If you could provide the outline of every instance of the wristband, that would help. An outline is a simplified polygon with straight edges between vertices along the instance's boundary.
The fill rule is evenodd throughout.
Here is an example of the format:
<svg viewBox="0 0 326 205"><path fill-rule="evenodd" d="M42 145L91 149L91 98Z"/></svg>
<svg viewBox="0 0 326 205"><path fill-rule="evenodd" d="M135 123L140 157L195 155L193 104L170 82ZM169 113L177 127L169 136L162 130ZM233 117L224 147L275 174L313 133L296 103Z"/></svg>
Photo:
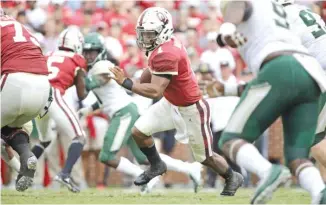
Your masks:
<svg viewBox="0 0 326 205"><path fill-rule="evenodd" d="M219 33L216 39L217 44L221 47L225 47L226 45L226 43L224 42L222 34Z"/></svg>
<svg viewBox="0 0 326 205"><path fill-rule="evenodd" d="M225 84L224 85L224 95L227 96L238 96L238 84L235 84L227 83Z"/></svg>
<svg viewBox="0 0 326 205"><path fill-rule="evenodd" d="M133 82L130 78L126 78L123 82L121 86L131 91L133 86Z"/></svg>

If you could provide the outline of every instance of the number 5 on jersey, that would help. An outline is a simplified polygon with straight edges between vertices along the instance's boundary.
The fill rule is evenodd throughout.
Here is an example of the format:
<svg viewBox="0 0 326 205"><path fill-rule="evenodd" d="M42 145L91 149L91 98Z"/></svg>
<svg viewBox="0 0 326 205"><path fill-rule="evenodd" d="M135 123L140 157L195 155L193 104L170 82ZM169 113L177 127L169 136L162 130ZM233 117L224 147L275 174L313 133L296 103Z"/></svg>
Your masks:
<svg viewBox="0 0 326 205"><path fill-rule="evenodd" d="M60 70L59 68L53 65L53 63L63 63L64 61L64 57L60 56L51 56L49 57L48 58L47 63L48 71L51 73L48 75L48 79L50 80L56 78L56 77L58 74Z"/></svg>

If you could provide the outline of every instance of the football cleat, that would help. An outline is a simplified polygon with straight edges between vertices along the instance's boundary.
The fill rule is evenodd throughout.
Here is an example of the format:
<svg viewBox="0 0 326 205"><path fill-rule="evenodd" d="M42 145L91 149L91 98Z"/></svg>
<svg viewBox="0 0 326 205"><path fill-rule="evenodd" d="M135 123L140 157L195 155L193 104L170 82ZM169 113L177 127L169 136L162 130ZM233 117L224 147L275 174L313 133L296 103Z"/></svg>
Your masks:
<svg viewBox="0 0 326 205"><path fill-rule="evenodd" d="M57 174L54 178L54 181L56 181L65 186L69 189L68 190L74 193L76 193L80 192L80 190L78 186L74 183L72 179L69 175L65 175L61 173Z"/></svg>
<svg viewBox="0 0 326 205"><path fill-rule="evenodd" d="M285 167L280 165L272 165L272 167L269 172L268 176L263 179L262 179L257 188L251 201L251 204L264 204L269 200L272 198L272 194L277 190L277 188L284 184L289 180L291 179L291 174L288 168Z"/></svg>
<svg viewBox="0 0 326 205"><path fill-rule="evenodd" d="M17 176L16 183L16 190L21 192L26 190L27 189L32 186L33 182L34 175L36 170L37 160L38 159L34 156L32 156L27 159L27 169L23 167L22 165L20 174Z"/></svg>
<svg viewBox="0 0 326 205"><path fill-rule="evenodd" d="M239 173L232 171L233 172L232 176L228 179L225 180L225 185L223 190L220 194L220 195L225 196L234 196L238 188L242 186L244 180L243 176Z"/></svg>
<svg viewBox="0 0 326 205"><path fill-rule="evenodd" d="M165 173L167 171L167 167L165 163L162 161L159 162L155 164L153 164L145 171L139 176L138 176L134 182L135 185L139 186L147 184L150 181L154 178Z"/></svg>

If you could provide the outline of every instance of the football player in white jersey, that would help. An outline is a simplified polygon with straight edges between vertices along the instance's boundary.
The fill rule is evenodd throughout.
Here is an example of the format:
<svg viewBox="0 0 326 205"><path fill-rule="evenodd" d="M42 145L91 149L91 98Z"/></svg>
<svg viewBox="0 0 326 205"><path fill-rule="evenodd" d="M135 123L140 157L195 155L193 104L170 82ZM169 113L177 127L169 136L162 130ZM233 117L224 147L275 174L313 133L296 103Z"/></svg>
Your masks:
<svg viewBox="0 0 326 205"><path fill-rule="evenodd" d="M103 146L101 150L99 158L102 163L121 172L132 176L136 178L145 171L139 167L139 166L131 162L126 158L117 156L118 151L124 146L128 147L136 159L139 164L147 164L147 158L141 151L134 140L131 136L131 130L139 116L138 108L134 102L132 97L128 95L124 89L115 81L111 79L113 75L108 68L112 68L116 65L107 60L100 60L94 64L88 73L88 79L93 82L92 90L99 101L90 107L83 108L79 111L82 115L86 115L91 112L100 108L104 114L106 114L110 120L110 125L104 138ZM194 190L196 193L201 181L201 164L197 162L192 163L184 162L180 160L174 159L164 154L160 154L161 157L166 164L169 170L181 172L189 176L194 181ZM142 193L148 193L159 180L159 176L150 181L147 185L142 186ZM87 35L85 39L85 45L88 41ZM96 40L92 39L93 43Z"/></svg>
<svg viewBox="0 0 326 205"><path fill-rule="evenodd" d="M221 26L217 41L220 46L228 45L237 48L250 69L257 74L256 78L245 86L240 101L219 141L219 146L229 158L245 169L258 175L261 181L250 203L255 204L265 203L279 186L289 180L291 176L290 171L284 166L272 164L262 156L252 144L278 117L282 117L284 132L284 152L286 161L292 173L297 176L301 186L311 193L313 203L326 203L326 189L318 169L308 160L310 148L312 144L317 125L318 109L318 100L320 95L326 91L326 77L323 70L317 60L309 55L307 50L301 43L300 39L291 32L286 13L282 6L270 0L232 1L225 1L221 0L221 8L225 22ZM215 83L215 91L227 95L237 94L244 86L222 84Z"/></svg>
<svg viewBox="0 0 326 205"><path fill-rule="evenodd" d="M275 0L277 3L282 4L284 8L287 13L289 23L292 31L300 37L303 45L307 48L310 54L316 58L326 72L326 28L325 23L320 16L312 12L311 10L304 6L296 4L294 0ZM312 154L315 158L319 162L326 168L326 105L326 94L322 94L320 101L318 123L314 145L312 148Z"/></svg>

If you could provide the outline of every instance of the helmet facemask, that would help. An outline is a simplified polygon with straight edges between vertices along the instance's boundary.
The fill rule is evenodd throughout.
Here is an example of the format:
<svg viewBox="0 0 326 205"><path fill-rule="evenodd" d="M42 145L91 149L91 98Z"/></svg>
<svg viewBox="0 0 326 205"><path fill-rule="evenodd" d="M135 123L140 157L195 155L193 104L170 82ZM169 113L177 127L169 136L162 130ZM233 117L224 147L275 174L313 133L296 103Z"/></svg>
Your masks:
<svg viewBox="0 0 326 205"><path fill-rule="evenodd" d="M87 61L88 69L91 69L96 62L103 60L106 58L106 49L94 49L96 48L86 49L84 47L83 51L83 55Z"/></svg>
<svg viewBox="0 0 326 205"><path fill-rule="evenodd" d="M162 25L158 30L160 31L150 30L146 30L142 27L137 27L137 44L138 46L141 50L150 51L154 50L160 43L158 42L159 40L159 36L162 31Z"/></svg>

